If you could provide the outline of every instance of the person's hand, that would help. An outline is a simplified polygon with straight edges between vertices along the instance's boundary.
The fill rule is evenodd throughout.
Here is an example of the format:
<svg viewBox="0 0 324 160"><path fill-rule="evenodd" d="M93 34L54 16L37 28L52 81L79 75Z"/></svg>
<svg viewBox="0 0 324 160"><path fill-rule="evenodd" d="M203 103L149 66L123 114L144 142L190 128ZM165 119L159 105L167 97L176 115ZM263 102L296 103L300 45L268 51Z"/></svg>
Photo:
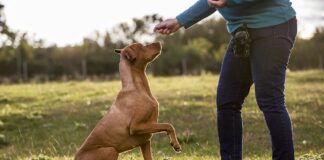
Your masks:
<svg viewBox="0 0 324 160"><path fill-rule="evenodd" d="M217 8L221 8L225 6L227 4L227 0L207 0L209 5L209 6Z"/></svg>
<svg viewBox="0 0 324 160"><path fill-rule="evenodd" d="M154 27L154 32L160 33L161 34L168 35L175 32L181 28L181 24L179 23L177 19L168 19L166 20L165 20L161 22Z"/></svg>

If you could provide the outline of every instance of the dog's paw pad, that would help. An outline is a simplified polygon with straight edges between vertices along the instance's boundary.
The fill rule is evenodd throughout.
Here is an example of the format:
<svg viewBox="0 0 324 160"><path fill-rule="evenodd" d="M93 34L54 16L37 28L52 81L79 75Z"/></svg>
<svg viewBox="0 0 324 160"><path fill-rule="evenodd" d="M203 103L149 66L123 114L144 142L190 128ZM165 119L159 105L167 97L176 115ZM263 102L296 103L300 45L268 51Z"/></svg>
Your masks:
<svg viewBox="0 0 324 160"><path fill-rule="evenodd" d="M174 151L178 153L180 153L182 150L180 146L176 147L173 147Z"/></svg>
<svg viewBox="0 0 324 160"><path fill-rule="evenodd" d="M180 153L182 151L181 147L179 143L176 143L170 142L170 144L173 148L175 152Z"/></svg>
<svg viewBox="0 0 324 160"><path fill-rule="evenodd" d="M171 143L171 145L173 148L175 152L180 153L182 150L180 145L179 144L175 144Z"/></svg>

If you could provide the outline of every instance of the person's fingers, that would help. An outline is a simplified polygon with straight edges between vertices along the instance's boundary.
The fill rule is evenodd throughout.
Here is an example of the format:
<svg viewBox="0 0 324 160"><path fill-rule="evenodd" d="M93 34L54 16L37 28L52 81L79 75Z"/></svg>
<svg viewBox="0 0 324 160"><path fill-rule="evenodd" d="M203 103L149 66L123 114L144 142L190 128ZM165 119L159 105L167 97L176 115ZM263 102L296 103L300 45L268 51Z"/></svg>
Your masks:
<svg viewBox="0 0 324 160"><path fill-rule="evenodd" d="M163 34L163 29L157 29L155 32L162 34Z"/></svg>
<svg viewBox="0 0 324 160"><path fill-rule="evenodd" d="M156 29L154 32L162 34L165 34L165 29Z"/></svg>
<svg viewBox="0 0 324 160"><path fill-rule="evenodd" d="M154 32L155 31L161 30L160 26L155 26L154 28Z"/></svg>
<svg viewBox="0 0 324 160"><path fill-rule="evenodd" d="M170 29L165 28L167 29L163 29L163 34L167 34L169 30Z"/></svg>
<svg viewBox="0 0 324 160"><path fill-rule="evenodd" d="M161 29L158 29L154 28L154 32L160 33L161 31Z"/></svg>
<svg viewBox="0 0 324 160"><path fill-rule="evenodd" d="M161 28L160 25L161 24L157 24L154 28L154 30L159 30Z"/></svg>
<svg viewBox="0 0 324 160"><path fill-rule="evenodd" d="M170 19L163 21L156 25L153 30L154 32L166 35L168 35L172 33L177 31L180 28L178 21L174 19Z"/></svg>
<svg viewBox="0 0 324 160"><path fill-rule="evenodd" d="M165 21L164 21L160 22L160 23L156 25L154 29L162 29L167 27L167 22Z"/></svg>
<svg viewBox="0 0 324 160"><path fill-rule="evenodd" d="M164 34L164 29L160 29L156 31L157 33Z"/></svg>

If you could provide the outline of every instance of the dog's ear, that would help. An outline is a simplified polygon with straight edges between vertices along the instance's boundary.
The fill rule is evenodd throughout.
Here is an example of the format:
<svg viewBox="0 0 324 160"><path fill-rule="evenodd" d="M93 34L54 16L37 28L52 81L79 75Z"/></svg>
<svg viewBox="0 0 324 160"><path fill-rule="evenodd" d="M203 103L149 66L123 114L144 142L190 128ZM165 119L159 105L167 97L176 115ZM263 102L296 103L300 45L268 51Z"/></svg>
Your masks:
<svg viewBox="0 0 324 160"><path fill-rule="evenodd" d="M115 53L121 53L122 49L115 49L115 51L114 49Z"/></svg>
<svg viewBox="0 0 324 160"><path fill-rule="evenodd" d="M126 50L121 53L122 55L123 56L128 60L131 62L134 62L136 59L136 55L133 51L129 50L126 49Z"/></svg>
<svg viewBox="0 0 324 160"><path fill-rule="evenodd" d="M135 53L132 53L134 52L128 49L122 50L124 49L115 49L114 52L120 54L122 54L120 55L124 57L131 62L134 62L136 60L136 56Z"/></svg>

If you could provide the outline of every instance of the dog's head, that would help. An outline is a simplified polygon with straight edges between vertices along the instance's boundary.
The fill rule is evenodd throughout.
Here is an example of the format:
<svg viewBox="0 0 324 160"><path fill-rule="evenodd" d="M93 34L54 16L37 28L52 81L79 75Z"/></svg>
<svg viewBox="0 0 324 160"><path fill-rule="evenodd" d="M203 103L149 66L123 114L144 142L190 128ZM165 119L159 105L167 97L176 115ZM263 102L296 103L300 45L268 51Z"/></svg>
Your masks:
<svg viewBox="0 0 324 160"><path fill-rule="evenodd" d="M161 50L162 48L160 43L154 43L147 45L143 45L139 43L134 43L122 49L115 49L115 52L120 54L121 57L129 62L130 62L131 65L140 66L144 66L149 63L153 61L159 54L160 56Z"/></svg>

